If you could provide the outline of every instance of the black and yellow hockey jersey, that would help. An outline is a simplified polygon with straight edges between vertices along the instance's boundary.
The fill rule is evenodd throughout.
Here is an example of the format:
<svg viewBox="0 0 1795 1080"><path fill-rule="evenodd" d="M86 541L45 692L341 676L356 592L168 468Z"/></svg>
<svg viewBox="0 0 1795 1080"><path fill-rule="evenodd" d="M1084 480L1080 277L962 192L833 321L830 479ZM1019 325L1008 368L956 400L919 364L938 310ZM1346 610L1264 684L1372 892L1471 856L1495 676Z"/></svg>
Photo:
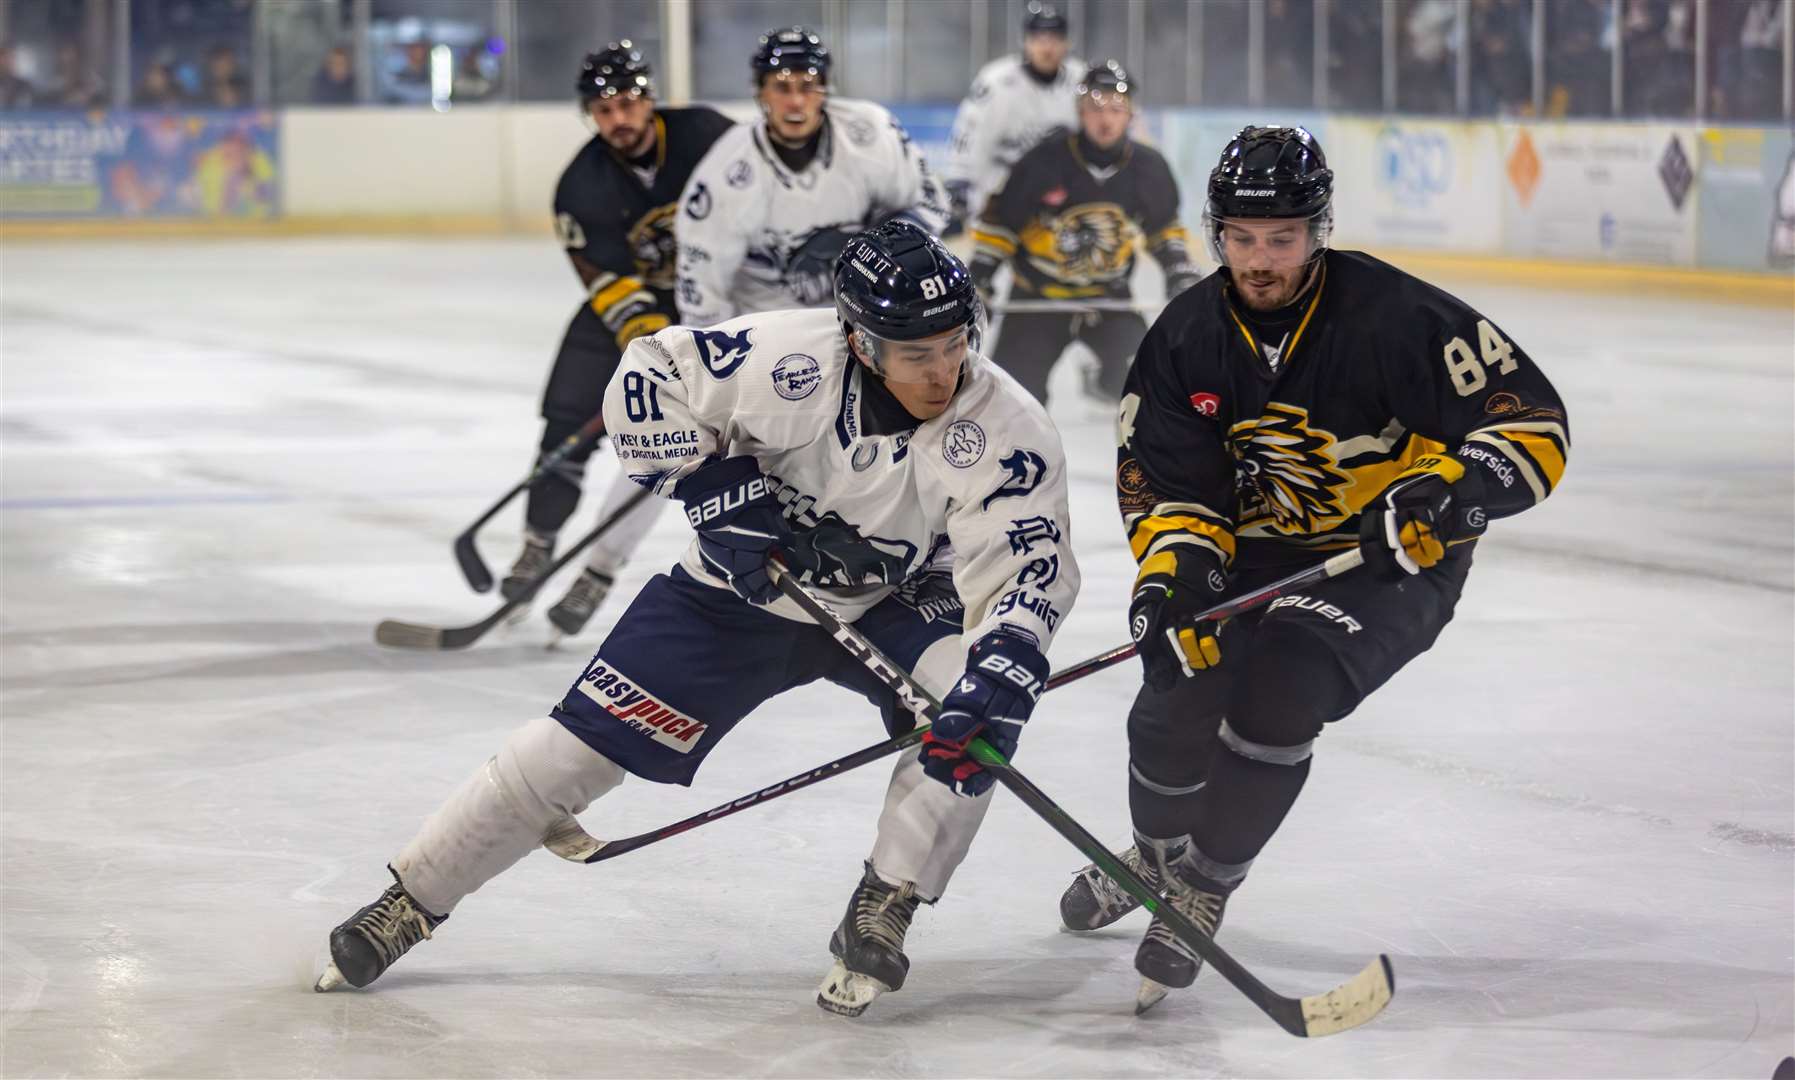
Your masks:
<svg viewBox="0 0 1795 1080"><path fill-rule="evenodd" d="M657 109L654 119L656 134L653 163L641 168L618 156L601 137L593 136L562 174L554 198L557 232L588 292L592 308L623 348L634 337L659 330L678 319L674 295L676 248L674 229L681 193L694 168L732 121L707 107Z"/></svg>
<svg viewBox="0 0 1795 1080"><path fill-rule="evenodd" d="M1144 570L1168 570L1181 545L1207 549L1242 567L1263 567L1310 561L1308 552L1347 549L1357 544L1360 510L1423 454L1454 454L1481 473L1489 517L1506 517L1544 501L1563 476L1570 439L1564 405L1543 372L1499 327L1458 299L1362 252L1328 251L1309 290L1290 311L1288 328L1278 343L1260 342L1231 293L1228 274L1220 270L1171 302L1145 337L1126 382L1118 424L1117 496L1131 548Z"/></svg>
<svg viewBox="0 0 1795 1080"><path fill-rule="evenodd" d="M1166 272L1170 296L1194 279L1188 252L1188 234L1179 219L1179 190L1168 163L1158 151L1127 138L1105 155L1078 134L1061 129L1050 134L1019 159L1001 188L990 197L973 229L976 262L1014 264L1013 298L1127 298L1138 249L1144 244Z"/></svg>

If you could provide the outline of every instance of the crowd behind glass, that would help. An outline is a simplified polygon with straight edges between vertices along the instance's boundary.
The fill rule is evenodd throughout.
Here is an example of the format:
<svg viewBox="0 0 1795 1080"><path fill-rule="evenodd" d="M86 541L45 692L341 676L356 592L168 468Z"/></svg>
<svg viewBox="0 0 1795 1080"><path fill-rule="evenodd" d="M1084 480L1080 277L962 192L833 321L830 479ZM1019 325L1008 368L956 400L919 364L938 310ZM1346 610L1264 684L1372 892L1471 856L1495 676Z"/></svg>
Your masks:
<svg viewBox="0 0 1795 1080"><path fill-rule="evenodd" d="M1117 57L1139 77L1148 105L1262 106L1485 117L1627 117L1767 123L1791 118L1790 0L1067 0L1074 49L1089 57ZM666 62L659 0L0 0L0 107L12 109L173 108L385 104L444 108L481 102L567 100L581 54L611 39L630 36L654 61ZM837 54L836 91L891 103L952 103L962 96L980 64L1016 47L1024 0L689 0L692 96L710 101L743 98L749 90L745 59L761 31L778 24L803 23L818 29Z"/></svg>

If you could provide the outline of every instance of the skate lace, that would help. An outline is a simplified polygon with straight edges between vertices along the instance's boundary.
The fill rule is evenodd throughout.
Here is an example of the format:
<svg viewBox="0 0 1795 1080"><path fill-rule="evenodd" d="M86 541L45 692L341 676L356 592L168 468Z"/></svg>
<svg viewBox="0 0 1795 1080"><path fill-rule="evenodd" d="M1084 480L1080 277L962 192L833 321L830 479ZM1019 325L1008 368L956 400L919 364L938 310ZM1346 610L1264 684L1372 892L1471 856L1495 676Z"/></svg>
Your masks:
<svg viewBox="0 0 1795 1080"><path fill-rule="evenodd" d="M1123 888L1095 865L1091 863L1081 872L1097 904L1101 915L1106 916L1118 910L1131 907L1138 902ZM1130 845L1126 850L1114 854L1126 867L1140 876L1151 886L1159 887L1157 868L1143 862L1137 846Z"/></svg>
<svg viewBox="0 0 1795 1080"><path fill-rule="evenodd" d="M355 923L355 928L376 950L384 964L390 964L419 941L431 938L431 922L411 901L410 896L396 890L391 890Z"/></svg>
<svg viewBox="0 0 1795 1080"><path fill-rule="evenodd" d="M552 547L527 541L524 548L512 568L511 575L518 577L536 577L552 562Z"/></svg>
<svg viewBox="0 0 1795 1080"><path fill-rule="evenodd" d="M563 607L587 610L594 609L608 591L609 582L600 579L589 573L583 573L562 602Z"/></svg>
<svg viewBox="0 0 1795 1080"><path fill-rule="evenodd" d="M1192 922L1208 936L1213 937L1218 929L1226 899L1224 895L1202 891L1175 881L1166 897L1173 908ZM1167 922L1155 915L1145 938L1168 946L1189 957L1196 958L1195 950L1176 935Z"/></svg>
<svg viewBox="0 0 1795 1080"><path fill-rule="evenodd" d="M914 882L907 882L898 890L879 883L863 892L856 905L856 928L860 934L894 950L901 951L905 936L918 905Z"/></svg>

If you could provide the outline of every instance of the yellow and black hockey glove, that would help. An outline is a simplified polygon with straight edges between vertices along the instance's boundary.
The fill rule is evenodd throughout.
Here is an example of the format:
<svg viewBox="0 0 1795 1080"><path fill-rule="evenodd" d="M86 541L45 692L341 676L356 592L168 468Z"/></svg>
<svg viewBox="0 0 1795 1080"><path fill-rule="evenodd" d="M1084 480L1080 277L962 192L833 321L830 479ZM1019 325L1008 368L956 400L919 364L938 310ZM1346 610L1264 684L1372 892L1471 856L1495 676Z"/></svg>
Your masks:
<svg viewBox="0 0 1795 1080"><path fill-rule="evenodd" d="M1479 538L1488 524L1483 500L1481 472L1470 470L1457 457L1427 454L1398 476L1361 512L1360 543L1367 565L1385 580L1399 580L1439 564L1451 546Z"/></svg>
<svg viewBox="0 0 1795 1080"><path fill-rule="evenodd" d="M1196 622L1194 616L1220 601L1227 586L1227 574L1217 558L1194 547L1154 554L1145 561L1136 582L1129 612L1130 630L1143 664L1145 682L1150 688L1162 692L1173 687L1179 679L1219 666L1221 659L1219 640L1220 624L1214 621Z"/></svg>

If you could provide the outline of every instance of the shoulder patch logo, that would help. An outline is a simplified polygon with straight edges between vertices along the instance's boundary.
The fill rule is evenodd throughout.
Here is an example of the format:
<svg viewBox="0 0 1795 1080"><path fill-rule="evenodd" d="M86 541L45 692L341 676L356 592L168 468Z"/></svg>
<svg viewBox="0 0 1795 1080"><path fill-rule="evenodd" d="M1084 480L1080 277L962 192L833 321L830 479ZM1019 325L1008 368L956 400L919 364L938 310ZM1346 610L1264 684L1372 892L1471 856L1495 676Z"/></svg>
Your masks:
<svg viewBox="0 0 1795 1080"><path fill-rule="evenodd" d="M1260 417L1238 423L1229 431L1229 440L1238 464L1237 477L1241 531L1257 526L1282 535L1312 534L1336 525L1351 512L1341 494L1350 478L1338 469L1330 452L1337 442L1329 432L1311 427L1307 410L1274 402L1268 403Z"/></svg>
<svg viewBox="0 0 1795 1080"><path fill-rule="evenodd" d="M1202 415L1213 418L1219 415L1221 403L1219 396L1208 392L1198 392L1190 395L1189 400L1193 408Z"/></svg>
<svg viewBox="0 0 1795 1080"><path fill-rule="evenodd" d="M975 465L982 457L986 448L986 437L981 427L973 420L959 420L948 427L943 437L943 452L945 460L954 467L964 469Z"/></svg>
<svg viewBox="0 0 1795 1080"><path fill-rule="evenodd" d="M749 329L745 328L736 334L713 330L693 330L692 334L702 363L713 377L720 380L728 378L746 361L752 349Z"/></svg>
<svg viewBox="0 0 1795 1080"><path fill-rule="evenodd" d="M712 208L712 199L707 186L703 181L699 181L685 201L684 207L686 215L693 220L702 220L710 215Z"/></svg>
<svg viewBox="0 0 1795 1080"><path fill-rule="evenodd" d="M1047 464L1043 455L1029 449L1015 448L998 462L1008 471L1006 477L996 490L982 500L980 509L988 509L993 501L1006 497L1022 497L1033 491L1047 475Z"/></svg>
<svg viewBox="0 0 1795 1080"><path fill-rule="evenodd" d="M788 401L797 401L809 396L816 388L820 381L820 366L816 359L806 354L787 354L772 369L771 378L775 389L779 396Z"/></svg>

